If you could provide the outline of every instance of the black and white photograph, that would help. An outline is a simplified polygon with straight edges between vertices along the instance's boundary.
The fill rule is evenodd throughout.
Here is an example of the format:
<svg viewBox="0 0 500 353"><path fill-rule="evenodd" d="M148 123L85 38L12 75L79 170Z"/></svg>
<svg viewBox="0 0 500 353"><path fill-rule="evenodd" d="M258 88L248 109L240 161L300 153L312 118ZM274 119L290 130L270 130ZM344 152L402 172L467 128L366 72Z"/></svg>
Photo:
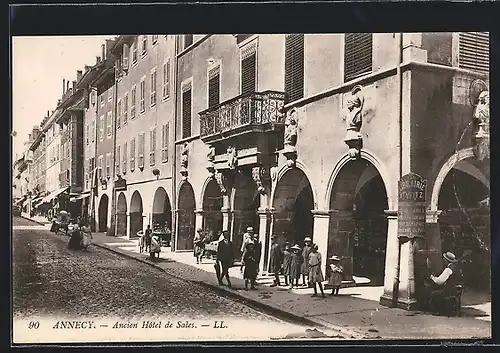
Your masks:
<svg viewBox="0 0 500 353"><path fill-rule="evenodd" d="M488 32L365 32L361 33L155 34L12 36L12 288L13 344L174 342L345 340L491 339L490 122L490 36Z"/></svg>

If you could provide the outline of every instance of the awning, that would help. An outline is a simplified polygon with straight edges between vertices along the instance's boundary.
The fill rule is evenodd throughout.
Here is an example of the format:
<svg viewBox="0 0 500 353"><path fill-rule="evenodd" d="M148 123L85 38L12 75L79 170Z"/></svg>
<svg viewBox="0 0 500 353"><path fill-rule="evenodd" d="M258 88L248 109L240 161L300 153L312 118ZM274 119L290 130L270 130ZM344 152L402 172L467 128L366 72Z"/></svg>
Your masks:
<svg viewBox="0 0 500 353"><path fill-rule="evenodd" d="M77 200L84 199L88 197L90 197L90 192L84 192L86 193L82 193L82 194L71 197L70 200L72 202L76 202Z"/></svg>
<svg viewBox="0 0 500 353"><path fill-rule="evenodd" d="M42 199L43 202L47 203L51 202L51 200L55 198L63 192L67 190L67 187L65 187L60 189L59 189L53 192L47 196Z"/></svg>

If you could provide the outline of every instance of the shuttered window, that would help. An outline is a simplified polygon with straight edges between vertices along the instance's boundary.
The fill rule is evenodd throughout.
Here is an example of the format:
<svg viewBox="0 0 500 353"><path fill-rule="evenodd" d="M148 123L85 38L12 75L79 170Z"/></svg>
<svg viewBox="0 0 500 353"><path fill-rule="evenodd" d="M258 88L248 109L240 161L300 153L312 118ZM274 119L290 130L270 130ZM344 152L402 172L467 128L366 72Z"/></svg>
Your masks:
<svg viewBox="0 0 500 353"><path fill-rule="evenodd" d="M135 169L135 139L134 137L131 141L130 146L130 169L132 173Z"/></svg>
<svg viewBox="0 0 500 353"><path fill-rule="evenodd" d="M124 174L125 176L127 169L127 142L124 143L123 152L123 159L122 174Z"/></svg>
<svg viewBox="0 0 500 353"><path fill-rule="evenodd" d="M192 93L191 89L187 89L189 90L184 91L182 95L182 130L182 136L183 138L187 138L191 136L191 97Z"/></svg>
<svg viewBox="0 0 500 353"><path fill-rule="evenodd" d="M369 33L368 34L362 33L346 33L345 36L344 63L344 77L345 81L349 81L372 71L372 58L373 38L373 34Z"/></svg>
<svg viewBox="0 0 500 353"><path fill-rule="evenodd" d="M250 93L255 92L256 86L256 54L255 52L242 59L241 64L241 94L246 94Z"/></svg>
<svg viewBox="0 0 500 353"><path fill-rule="evenodd" d="M121 125L121 121L122 107L121 99L119 99L117 103L117 111L116 124L116 128L119 129L120 129Z"/></svg>
<svg viewBox="0 0 500 353"><path fill-rule="evenodd" d="M153 128L150 132L150 154L149 152L150 160L150 166L154 166L156 162L155 154L156 148L156 128Z"/></svg>
<svg viewBox="0 0 500 353"><path fill-rule="evenodd" d="M124 97L123 106L123 125L125 125L127 124L128 116L128 93L125 93Z"/></svg>
<svg viewBox="0 0 500 353"><path fill-rule="evenodd" d="M169 85L170 87L170 59L166 59L168 60L163 64L163 74L162 91L162 95L163 99L166 99L170 94Z"/></svg>
<svg viewBox="0 0 500 353"><path fill-rule="evenodd" d="M116 167L116 172L115 172L117 175L120 174L120 167L121 157L120 159L121 146L118 145L116 151L116 162L115 169Z"/></svg>
<svg viewBox="0 0 500 353"><path fill-rule="evenodd" d="M459 67L466 69L473 70L485 73L489 72L489 36L487 32L459 32Z"/></svg>
<svg viewBox="0 0 500 353"><path fill-rule="evenodd" d="M162 162L168 162L168 152L169 134L169 123L166 124L162 126Z"/></svg>
<svg viewBox="0 0 500 353"><path fill-rule="evenodd" d="M106 176L108 179L111 175L111 159L112 161L111 153L107 153L106 156Z"/></svg>
<svg viewBox="0 0 500 353"><path fill-rule="evenodd" d="M138 136L138 167L142 169L143 167L144 169L144 160L145 140L145 133L140 133Z"/></svg>
<svg viewBox="0 0 500 353"><path fill-rule="evenodd" d="M287 100L292 101L303 98L304 92L304 34L293 34L291 35L287 35L285 41L285 91L287 94Z"/></svg>
<svg viewBox="0 0 500 353"><path fill-rule="evenodd" d="M220 71L219 67L217 67L209 72L208 91L208 108L214 107L215 106L219 104L220 100Z"/></svg>

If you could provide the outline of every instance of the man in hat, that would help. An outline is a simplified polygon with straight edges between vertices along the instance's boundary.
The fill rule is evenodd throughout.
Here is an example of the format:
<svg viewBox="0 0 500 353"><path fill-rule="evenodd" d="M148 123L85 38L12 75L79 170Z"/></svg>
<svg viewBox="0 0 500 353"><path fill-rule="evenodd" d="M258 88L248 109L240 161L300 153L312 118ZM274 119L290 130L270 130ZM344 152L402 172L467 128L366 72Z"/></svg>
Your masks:
<svg viewBox="0 0 500 353"><path fill-rule="evenodd" d="M280 246L277 241L277 237L273 234L271 238L272 243L270 253L269 269L269 273L274 274L274 283L270 286L280 286L280 281L279 276L282 265L282 251Z"/></svg>
<svg viewBox="0 0 500 353"><path fill-rule="evenodd" d="M228 271L232 264L233 260L233 254L232 243L229 239L229 233L226 229L222 234L224 239L218 243L217 252L217 260L215 266L219 285L223 285L222 279L225 277L228 283L228 287L231 288L231 284ZM219 263L222 268L222 272L218 269Z"/></svg>
<svg viewBox="0 0 500 353"><path fill-rule="evenodd" d="M301 269L303 284L301 284L305 287L311 287L311 285L309 282L309 266L308 262L309 256L312 250L312 240L308 235L304 240L305 245L303 249L302 250L302 256L303 260Z"/></svg>
<svg viewBox="0 0 500 353"><path fill-rule="evenodd" d="M457 285L462 284L462 273L459 267L458 262L455 256L452 252L447 252L442 255L445 262L445 268L439 276L430 275L430 279L436 285L430 293L429 303L432 309L441 308L444 300L451 294Z"/></svg>
<svg viewBox="0 0 500 353"><path fill-rule="evenodd" d="M205 238L203 233L203 229L199 228L198 227L194 240L193 239L194 245L194 256L195 256L197 260L197 264L202 263L202 260L205 248Z"/></svg>
<svg viewBox="0 0 500 353"><path fill-rule="evenodd" d="M253 227L248 226L246 231L243 235L242 243L241 246L240 251L242 255L241 260L243 263L243 258L245 253L247 244L253 242L254 232ZM243 272L243 266L240 267L240 272L244 273Z"/></svg>

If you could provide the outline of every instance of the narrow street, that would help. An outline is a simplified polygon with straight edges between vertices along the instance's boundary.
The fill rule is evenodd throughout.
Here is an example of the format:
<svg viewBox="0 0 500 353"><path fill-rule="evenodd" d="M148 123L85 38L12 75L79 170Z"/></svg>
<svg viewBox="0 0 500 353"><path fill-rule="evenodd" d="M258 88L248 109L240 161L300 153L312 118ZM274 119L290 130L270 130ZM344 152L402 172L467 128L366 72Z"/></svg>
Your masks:
<svg viewBox="0 0 500 353"><path fill-rule="evenodd" d="M150 320L156 318L211 320L222 319L243 319L249 322L264 322L284 327L294 337L298 338L308 330L256 310L248 306L228 298L201 285L176 278L147 265L118 255L98 247L91 247L88 252L67 250L67 242L69 238L51 233L32 222L21 218L13 218L13 306L14 320L19 319L71 317L72 318L119 318L125 320Z"/></svg>

